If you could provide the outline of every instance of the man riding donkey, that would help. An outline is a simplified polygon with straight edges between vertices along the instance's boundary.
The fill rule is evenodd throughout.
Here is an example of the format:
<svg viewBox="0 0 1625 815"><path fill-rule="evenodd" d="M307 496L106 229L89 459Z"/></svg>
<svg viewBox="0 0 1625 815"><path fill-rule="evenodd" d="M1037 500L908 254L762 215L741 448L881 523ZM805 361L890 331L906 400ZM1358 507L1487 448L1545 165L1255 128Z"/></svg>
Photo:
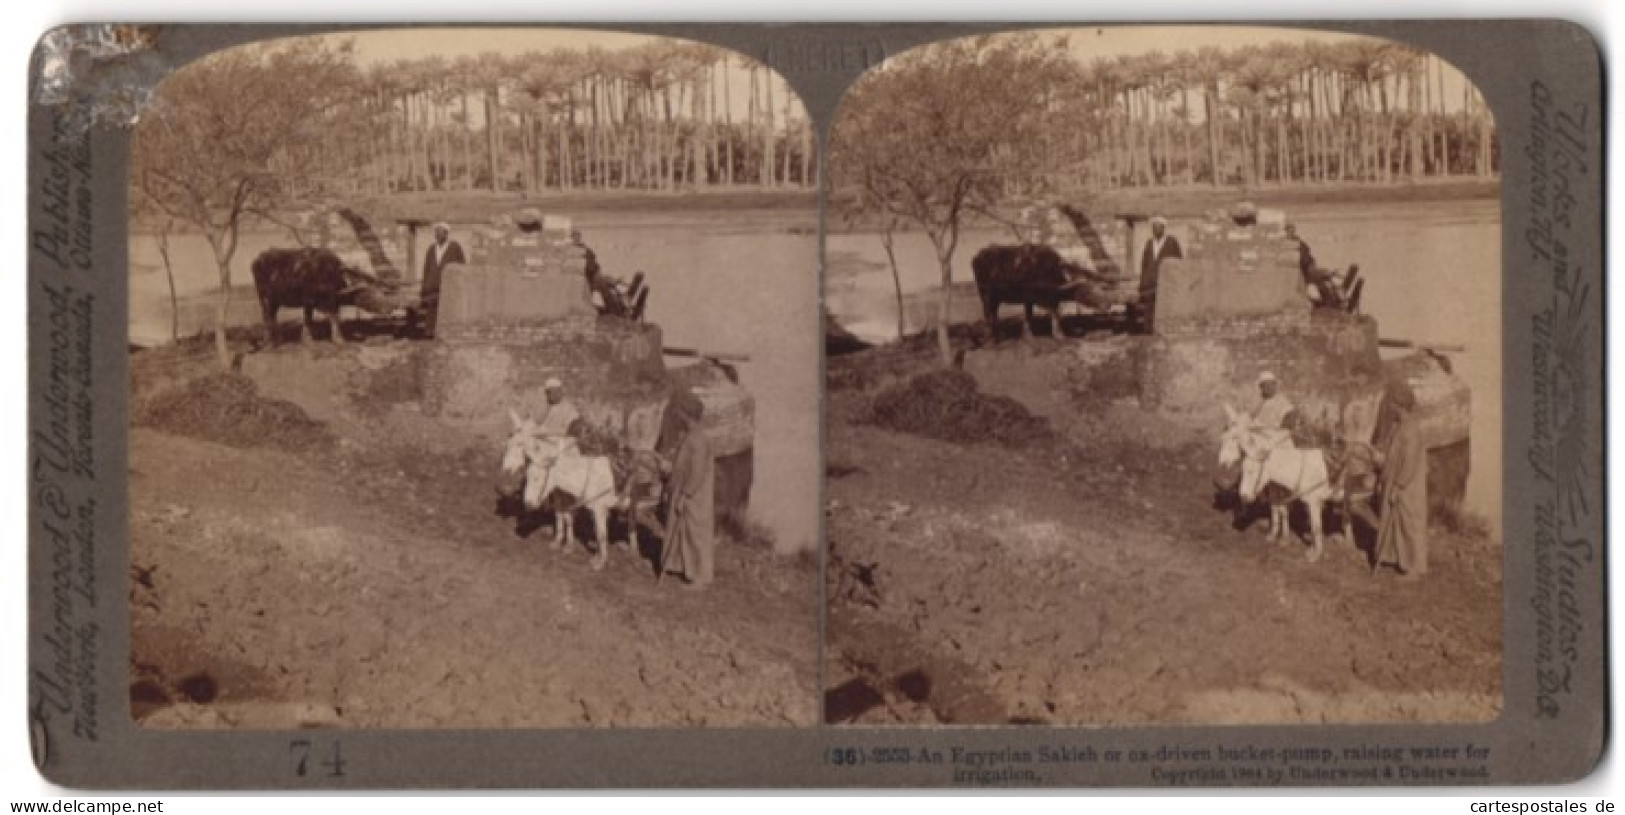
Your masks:
<svg viewBox="0 0 1625 815"><path fill-rule="evenodd" d="M1320 509L1326 502L1342 502L1346 517L1359 516L1374 528L1376 524L1367 507L1375 485L1376 453L1368 444L1338 440L1324 450L1307 445L1306 430L1295 405L1281 391L1279 379L1267 370L1257 378L1261 401L1249 415L1228 410L1232 427L1225 434L1230 443L1220 450L1222 473L1215 483L1223 491L1235 490L1245 503L1260 498L1271 507L1270 538L1285 539L1288 505L1299 500L1309 507L1313 546L1308 555L1311 563L1321 558Z"/></svg>
<svg viewBox="0 0 1625 815"><path fill-rule="evenodd" d="M587 420L572 400L566 398L562 380L550 377L544 384L546 401L538 418L524 418L514 413L514 432L504 459L504 469L511 473L526 472L526 481L538 478L534 492L523 496L525 509L551 509L555 515L555 537L561 547L566 546L571 516L580 506L592 512L596 524L604 521L600 514L613 508L626 514L629 539L616 542L629 547L640 525L664 536L664 528L651 512L660 495L660 458L654 451L633 450L618 435ZM573 476L555 482L557 467L565 467ZM602 568L605 561L602 548L593 568ZM600 545L607 536L607 527L599 525ZM599 467L602 478L595 476L593 467Z"/></svg>
<svg viewBox="0 0 1625 815"><path fill-rule="evenodd" d="M575 441L581 414L572 401L565 399L563 382L555 377L550 377L544 384L544 390L547 400L537 424L538 434L563 444Z"/></svg>

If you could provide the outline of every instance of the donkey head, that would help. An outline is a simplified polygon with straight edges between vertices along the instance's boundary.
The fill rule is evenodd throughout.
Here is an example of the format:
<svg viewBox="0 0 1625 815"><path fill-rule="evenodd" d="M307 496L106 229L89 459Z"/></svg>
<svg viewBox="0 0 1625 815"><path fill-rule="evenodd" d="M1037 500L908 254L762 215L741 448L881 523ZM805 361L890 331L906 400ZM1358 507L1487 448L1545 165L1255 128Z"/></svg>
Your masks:
<svg viewBox="0 0 1625 815"><path fill-rule="evenodd" d="M530 420L521 418L516 412L510 410L510 415L513 425L513 431L506 443L502 461L502 469L506 475L516 475L531 459L530 453L536 436L534 424Z"/></svg>

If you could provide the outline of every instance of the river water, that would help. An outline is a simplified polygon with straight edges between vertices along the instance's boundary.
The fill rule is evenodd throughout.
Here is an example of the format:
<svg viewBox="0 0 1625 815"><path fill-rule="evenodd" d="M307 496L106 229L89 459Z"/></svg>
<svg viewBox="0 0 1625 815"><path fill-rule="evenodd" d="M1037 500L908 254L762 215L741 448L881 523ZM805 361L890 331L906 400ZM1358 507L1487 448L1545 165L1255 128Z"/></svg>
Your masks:
<svg viewBox="0 0 1625 815"><path fill-rule="evenodd" d="M1501 528L1503 439L1501 314L1502 304L1501 216L1499 200L1486 201L1376 205L1323 204L1301 207L1288 213L1323 267L1342 267L1358 263L1366 280L1362 310L1378 319L1381 337L1466 346L1464 352L1448 354L1456 372L1472 388L1472 469L1468 483L1467 508L1485 518L1498 535ZM890 270L877 234L839 234L827 240L827 308L845 327L867 340L885 342L896 334L895 298ZM929 241L917 232L897 235L895 249L904 294L930 291L937 285L939 273ZM971 281L970 258L986 244L1013 242L1009 231L974 230L963 235L954 259L954 281ZM924 319L910 322L906 329L912 332L926 327ZM1182 238L1184 229L1176 221L1170 231Z"/></svg>
<svg viewBox="0 0 1625 815"><path fill-rule="evenodd" d="M628 277L641 270L652 288L646 318L662 327L666 345L748 355L751 361L738 364L741 383L756 399L755 479L751 514L772 531L779 551L801 551L816 546L821 478L818 428L822 324L818 312L818 252L814 211L791 213L594 214L574 220L607 274ZM156 344L169 339L171 312L167 284L156 238L138 235L131 244L131 339ZM219 279L207 243L198 237L171 238L170 254L180 298L195 299L215 290ZM266 248L290 245L286 238L272 234L245 235L233 261L233 284L251 287L251 260ZM233 319L250 324L258 319L248 294ZM182 325L183 336L200 328L195 325Z"/></svg>

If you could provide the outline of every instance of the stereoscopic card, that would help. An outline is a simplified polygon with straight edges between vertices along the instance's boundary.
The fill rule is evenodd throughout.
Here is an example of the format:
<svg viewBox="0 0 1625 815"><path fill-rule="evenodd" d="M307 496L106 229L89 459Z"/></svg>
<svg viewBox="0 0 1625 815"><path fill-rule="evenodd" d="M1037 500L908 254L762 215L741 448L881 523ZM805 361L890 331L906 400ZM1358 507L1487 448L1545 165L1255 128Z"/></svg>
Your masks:
<svg viewBox="0 0 1625 815"><path fill-rule="evenodd" d="M47 780L72 788L280 789L682 787L1470 786L1565 782L1590 773L1605 734L1601 68L1593 38L1565 21L1452 21L1282 23L371 26L69 25L44 34L34 54L29 115L29 722L34 761Z"/></svg>

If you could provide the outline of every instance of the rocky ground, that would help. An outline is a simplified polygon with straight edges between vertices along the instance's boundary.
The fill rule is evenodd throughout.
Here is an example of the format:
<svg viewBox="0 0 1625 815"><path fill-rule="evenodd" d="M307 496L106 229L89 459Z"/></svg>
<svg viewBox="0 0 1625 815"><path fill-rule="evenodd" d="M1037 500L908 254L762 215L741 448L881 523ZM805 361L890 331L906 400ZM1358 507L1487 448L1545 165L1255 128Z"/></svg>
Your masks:
<svg viewBox="0 0 1625 815"><path fill-rule="evenodd" d="M885 393L931 365L929 341L831 358L827 424L827 720L863 724L916 723L1220 724L1488 721L1501 711L1501 556L1499 543L1475 524L1431 531L1433 570L1424 581L1408 584L1369 570L1367 535L1333 541L1321 563L1309 564L1301 539L1280 546L1266 541L1264 520L1242 525L1216 503L1212 479L1218 430L1143 414L1114 382L1110 360L1130 339L1108 336L968 351L962 364L988 414L1008 422L1011 398L1050 426L1020 439L968 433L957 439L927 438L886 425ZM976 413L975 403L960 401L955 410Z"/></svg>
<svg viewBox="0 0 1625 815"><path fill-rule="evenodd" d="M133 430L130 443L132 700L136 717L149 727L343 727L804 726L817 722L817 572L815 558L776 556L765 541L720 541L717 584L705 593L690 593L654 578L649 551L612 550L609 568L594 573L581 543L564 554L551 551L547 527L522 538L497 510L498 451L467 446L402 404L376 404L350 422L318 422L294 406L257 396L238 379L213 373L208 348L141 352L132 358ZM220 396L165 401L165 394L191 385Z"/></svg>

